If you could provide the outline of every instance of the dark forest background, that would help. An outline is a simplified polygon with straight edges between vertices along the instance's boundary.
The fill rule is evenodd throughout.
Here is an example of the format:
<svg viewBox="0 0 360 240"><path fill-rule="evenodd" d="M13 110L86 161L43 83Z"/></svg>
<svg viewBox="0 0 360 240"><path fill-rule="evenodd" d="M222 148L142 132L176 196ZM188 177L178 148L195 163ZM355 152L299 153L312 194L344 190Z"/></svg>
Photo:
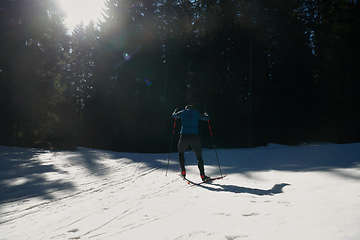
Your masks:
<svg viewBox="0 0 360 240"><path fill-rule="evenodd" d="M68 149L74 146L80 146L121 151L150 152L168 152L174 124L171 114L175 108L191 104L201 112L206 109L211 117L210 121L216 146L224 148L261 146L270 142L293 145L303 142L320 141L343 143L360 141L360 8L356 0L189 0L107 0L103 13L106 19L99 23L79 24L70 35L63 22L64 16L55 0L0 0L0 144L15 146L30 146L59 149ZM207 122L200 122L200 133L204 147L211 147L212 143ZM180 122L178 122L175 135L177 139Z"/></svg>

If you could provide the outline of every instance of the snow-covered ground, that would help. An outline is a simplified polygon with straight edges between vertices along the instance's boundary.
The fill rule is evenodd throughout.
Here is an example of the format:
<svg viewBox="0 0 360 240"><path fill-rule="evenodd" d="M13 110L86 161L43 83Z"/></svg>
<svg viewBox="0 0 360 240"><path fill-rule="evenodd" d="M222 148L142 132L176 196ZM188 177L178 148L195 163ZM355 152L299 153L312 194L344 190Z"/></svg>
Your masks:
<svg viewBox="0 0 360 240"><path fill-rule="evenodd" d="M77 151L47 151L36 149L0 147L0 240L33 239L204 239L228 240L239 239L299 239L303 240L316 239L360 239L360 143L339 145L323 143L294 147L271 144L267 146L250 149L217 149L223 174L227 174L227 178L198 186L190 186L178 176L177 154L172 152L168 175L165 176L168 154L153 154L123 153L82 148ZM203 149L206 173L214 177L220 175L214 149ZM185 154L188 178L196 182L200 181L194 153L190 151Z"/></svg>

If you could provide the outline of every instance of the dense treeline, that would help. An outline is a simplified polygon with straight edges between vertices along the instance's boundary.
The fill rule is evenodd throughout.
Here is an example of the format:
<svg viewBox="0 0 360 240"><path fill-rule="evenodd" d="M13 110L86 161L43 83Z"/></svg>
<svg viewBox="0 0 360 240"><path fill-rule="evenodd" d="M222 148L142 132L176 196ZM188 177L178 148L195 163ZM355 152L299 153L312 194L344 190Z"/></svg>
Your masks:
<svg viewBox="0 0 360 240"><path fill-rule="evenodd" d="M71 34L67 33L63 21L64 17L54 0L3 0L0 4L0 128L1 144L21 144L19 139L36 140L38 144L50 142L58 148L76 145L124 151L168 151L174 121L170 116L174 108L192 104L201 111L206 110L210 115L215 141L219 147L257 146L273 142L285 144L295 144L306 141L352 142L359 141L360 99L360 25L359 5L356 0L279 0L275 1L255 0L222 0L217 1L201 0L188 1L170 0L107 0L103 21L99 23L79 24ZM201 123L200 130L204 147L210 147L211 141L207 123Z"/></svg>

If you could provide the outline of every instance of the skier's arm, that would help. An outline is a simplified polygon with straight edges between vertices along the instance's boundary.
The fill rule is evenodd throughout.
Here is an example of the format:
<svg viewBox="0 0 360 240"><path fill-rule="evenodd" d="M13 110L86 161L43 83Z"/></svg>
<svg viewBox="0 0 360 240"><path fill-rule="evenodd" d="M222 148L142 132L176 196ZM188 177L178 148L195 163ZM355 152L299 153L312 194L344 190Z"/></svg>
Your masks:
<svg viewBox="0 0 360 240"><path fill-rule="evenodd" d="M206 113L206 112L205 110L204 114L199 114L199 119L205 121L209 121L210 119L209 115Z"/></svg>
<svg viewBox="0 0 360 240"><path fill-rule="evenodd" d="M181 117L181 113L184 111L175 112L179 109L177 108L176 108L173 113L172 116L174 118L180 118Z"/></svg>

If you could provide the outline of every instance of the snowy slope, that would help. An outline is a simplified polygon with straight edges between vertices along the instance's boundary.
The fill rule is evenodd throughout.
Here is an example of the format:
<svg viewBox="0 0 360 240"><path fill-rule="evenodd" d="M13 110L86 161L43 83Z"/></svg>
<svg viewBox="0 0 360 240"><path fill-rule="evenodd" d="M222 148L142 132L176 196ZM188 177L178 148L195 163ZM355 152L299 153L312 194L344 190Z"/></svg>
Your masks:
<svg viewBox="0 0 360 240"><path fill-rule="evenodd" d="M0 240L29 239L210 239L349 239L360 239L360 143L339 145L333 144L317 144L294 147L271 144L267 146L250 149L217 149L223 174L229 174L225 179L198 186L190 186L177 175L178 166L176 153L172 153L168 175L165 177L168 154L145 154L123 153L81 148L76 151L47 151L36 149L0 147ZM219 176L219 169L213 149L203 149L206 173L211 176ZM188 178L196 182L200 181L194 154L190 151L185 154Z"/></svg>

